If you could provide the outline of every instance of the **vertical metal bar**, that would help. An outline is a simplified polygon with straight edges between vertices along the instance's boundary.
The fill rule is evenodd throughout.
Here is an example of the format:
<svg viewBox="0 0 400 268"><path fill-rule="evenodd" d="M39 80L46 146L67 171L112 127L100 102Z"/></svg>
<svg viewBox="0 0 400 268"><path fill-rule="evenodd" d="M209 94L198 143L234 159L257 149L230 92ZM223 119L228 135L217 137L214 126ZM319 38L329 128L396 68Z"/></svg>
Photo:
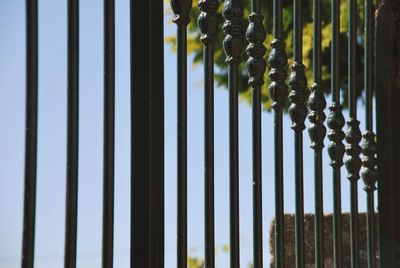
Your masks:
<svg viewBox="0 0 400 268"><path fill-rule="evenodd" d="M103 218L102 263L102 268L113 268L114 213L114 163L115 159L114 155L115 145L115 4L114 0L104 0L104 124L103 173Z"/></svg>
<svg viewBox="0 0 400 268"><path fill-rule="evenodd" d="M324 111L326 105L326 101L323 90L320 85L321 81L321 39L322 35L321 28L321 0L313 0L313 7L314 30L313 47L313 69L314 83L311 87L311 94L308 101L310 112L309 119L310 121L309 134L311 141L311 146L314 150L314 172L315 194L315 215L314 219L315 237L315 264L317 268L324 268L324 232L323 199L323 167L322 150L324 146L324 140L326 133L324 122L326 118Z"/></svg>
<svg viewBox="0 0 400 268"><path fill-rule="evenodd" d="M400 25L399 20L395 21L393 14L398 14L400 8L396 1L388 0L380 0L377 5L376 15L375 62L375 71L376 107L377 151L377 164L378 189L379 236L379 247L380 267L400 267L400 213L398 206L400 199L400 186L398 179L400 175L399 156L400 144L399 140L400 130L400 126L398 123L400 119L400 111L397 106L400 100L400 89L396 82L397 77L394 75L398 73L400 64L400 56L397 52L399 51L400 43L399 33Z"/></svg>
<svg viewBox="0 0 400 268"><path fill-rule="evenodd" d="M358 180L360 177L359 173L361 165L360 152L361 154L361 148L359 144L361 140L361 133L359 127L359 121L357 121L357 108L356 85L356 45L357 32L356 31L356 19L357 9L356 0L349 0L349 51L348 55L349 59L349 80L350 118L348 122L349 128L346 134L346 141L349 143L346 149L348 163L345 163L349 173L348 177L351 181L351 191L352 195L351 200L351 229L352 267L359 267L358 217Z"/></svg>
<svg viewBox="0 0 400 268"><path fill-rule="evenodd" d="M249 43L246 50L249 57L247 64L249 79L248 83L253 89L252 117L253 125L252 129L253 141L252 147L253 159L253 246L253 262L255 268L259 268L263 267L263 250L262 219L262 163L261 159L262 155L261 144L262 140L261 131L261 88L264 83L264 75L266 68L266 63L263 57L266 53L266 49L263 44L266 37L265 30L263 24L263 17L261 14L261 0L252 0L251 5L251 13L249 16L249 23L246 34L246 37Z"/></svg>
<svg viewBox="0 0 400 268"><path fill-rule="evenodd" d="M332 178L333 186L333 241L334 263L334 268L340 268L343 266L342 249L342 227L341 190L341 173L340 169L343 164L344 147L343 140L345 136L342 129L345 123L340 102L339 71L339 38L340 20L339 16L340 8L340 1L332 1L331 8L332 25L331 68L331 79L332 101L331 105L329 107L330 112L328 116L327 123L329 130L327 135L330 141L328 148L328 153L331 159L330 164L333 170Z"/></svg>
<svg viewBox="0 0 400 268"><path fill-rule="evenodd" d="M331 78L332 102L340 102L340 98L339 75L339 55L340 45L339 41L340 27L340 1L331 1L331 20L332 26L331 61Z"/></svg>
<svg viewBox="0 0 400 268"><path fill-rule="evenodd" d="M238 76L237 64L235 67L230 67L229 73L230 93L229 97L230 101L230 176L230 250L230 254L231 266L229 267L235 268L239 267L240 263L239 236L239 188L238 145L238 92L237 88L238 82L237 80Z"/></svg>
<svg viewBox="0 0 400 268"><path fill-rule="evenodd" d="M35 221L36 199L37 142L37 125L38 103L38 8L36 0L27 0L26 3L26 54L26 125L25 140L25 175L24 196L23 229L22 256L22 268L33 268L34 262Z"/></svg>
<svg viewBox="0 0 400 268"><path fill-rule="evenodd" d="M355 65L356 55L356 39L357 35L356 28L356 16L357 8L355 0L348 0L348 22L349 20L348 29L348 89L349 111L349 117L352 118L357 116L357 107L355 90L356 84L355 75L357 66Z"/></svg>
<svg viewBox="0 0 400 268"><path fill-rule="evenodd" d="M205 168L205 224L205 264L207 268L211 268L215 267L215 239L214 216L214 44L217 31L218 22L217 13L219 1L215 0L199 0L198 5L201 12L198 18L198 24L201 31L201 36L200 38L203 43L204 80L205 102L204 110L205 112Z"/></svg>
<svg viewBox="0 0 400 268"><path fill-rule="evenodd" d="M179 67L178 74L179 78L178 101L178 217L177 222L178 242L178 267L184 267L187 263L187 98L186 73L187 69L186 64L187 60L186 56L187 52L186 43L186 29L181 26L178 29L178 63Z"/></svg>
<svg viewBox="0 0 400 268"><path fill-rule="evenodd" d="M138 1L132 0L130 4L131 18L131 147L131 267L136 268L149 267L160 268L164 267L164 73L163 0Z"/></svg>
<svg viewBox="0 0 400 268"><path fill-rule="evenodd" d="M351 267L359 267L359 253L358 248L359 250L358 241L358 204L357 206L358 199L358 195L357 184L355 181L351 181L350 184L350 199L351 207L350 228L350 232L351 254Z"/></svg>
<svg viewBox="0 0 400 268"><path fill-rule="evenodd" d="M273 16L274 26L273 24L274 39L271 43L271 50L268 61L270 70L269 73L269 78L271 81L269 88L269 92L272 99L272 107L274 110L274 148L275 170L275 256L275 268L281 268L285 267L284 256L284 212L283 155L283 136L282 115L288 91L288 87L285 82L287 75L287 56L285 50L285 44L282 37L282 0L273 0Z"/></svg>
<svg viewBox="0 0 400 268"><path fill-rule="evenodd" d="M355 268L359 267L359 254L358 231L358 191L357 187L360 176L359 173L361 165L360 152L361 154L361 148L359 144L361 140L361 132L359 126L359 122L357 118L356 79L355 75L356 73L356 40L357 36L356 27L356 13L357 11L356 0L349 0L348 4L349 20L348 58L348 82L349 118L347 122L346 140L347 144L345 148L346 152L345 163L348 173L348 178L350 182L350 204L351 208L350 227L351 260L351 267Z"/></svg>
<svg viewBox="0 0 400 268"><path fill-rule="evenodd" d="M315 167L314 165L315 183L315 217L314 221L315 229L315 257L316 267L324 267L324 226L323 203L323 186L322 177L323 171L322 154L322 150L314 153L314 161Z"/></svg>
<svg viewBox="0 0 400 268"><path fill-rule="evenodd" d="M175 15L173 21L177 26L177 69L178 97L177 101L178 105L177 110L178 110L177 119L178 124L177 128L178 138L177 142L178 164L177 168L178 172L178 197L177 202L178 206L177 225L177 266L178 268L187 266L187 26L190 21L189 14L192 4L192 0L181 1L173 0L171 2L171 6Z"/></svg>
<svg viewBox="0 0 400 268"><path fill-rule="evenodd" d="M215 221L214 210L214 108L213 101L214 103L213 80L213 57L214 45L209 44L204 49L204 72L208 74L205 80L206 89L205 96L205 174L205 227L206 225L205 236L206 266L211 268L215 266L215 229L214 225Z"/></svg>
<svg viewBox="0 0 400 268"><path fill-rule="evenodd" d="M375 236L375 222L376 216L375 218L374 197L374 193L373 191L371 192L367 192L367 258L368 268L375 268L376 266L376 250L375 245L376 241Z"/></svg>
<svg viewBox="0 0 400 268"><path fill-rule="evenodd" d="M223 42L223 46L226 56L226 61L228 65L229 83L229 125L230 147L230 249L230 268L240 268L240 262L239 229L239 168L238 129L238 66L241 61L241 55L243 44L244 35L243 22L243 7L240 0L225 0L224 7L222 13L225 19L223 28L226 35Z"/></svg>
<svg viewBox="0 0 400 268"><path fill-rule="evenodd" d="M68 3L68 92L67 115L67 177L66 200L66 222L65 245L65 255L64 264L66 268L76 268L76 262L77 235L78 185L78 159L79 111L79 0L69 0Z"/></svg>
<svg viewBox="0 0 400 268"><path fill-rule="evenodd" d="M304 267L304 212L303 173L303 131L305 128L304 122L307 115L307 108L306 104L307 98L307 81L305 75L305 68L302 62L302 8L300 0L294 0L293 26L294 30L294 50L294 62L291 68L291 74L289 78L288 83L291 89L289 96L291 103L289 111L292 120L292 124L291 128L295 131L295 201L296 205L295 218L296 268Z"/></svg>
<svg viewBox="0 0 400 268"><path fill-rule="evenodd" d="M377 180L376 167L377 163L376 156L376 148L375 135L373 131L373 90L372 79L373 75L372 71L373 59L373 55L372 51L373 47L373 5L372 0L365 0L365 26L364 49L364 83L366 94L366 105L365 109L366 127L366 131L363 135L361 147L364 156L362 160L361 176L364 182L364 189L367 195L367 258L368 268L376 268L375 227L374 192L376 188L376 178Z"/></svg>
<svg viewBox="0 0 400 268"><path fill-rule="evenodd" d="M362 147L362 151L364 156L362 160L361 176L365 184L364 189L367 194L367 259L368 267L372 268L376 267L376 260L375 237L375 219L374 198L374 194L377 175L376 170L377 161L375 156L376 152L376 147L375 136L372 130L368 130L363 134Z"/></svg>
<svg viewBox="0 0 400 268"><path fill-rule="evenodd" d="M303 178L303 162L302 151L303 145L302 138L302 134L300 131L295 137L295 155L297 155L295 163L295 176L295 184L296 192L295 196L296 204L296 213L295 222L296 228L295 232L296 248L296 267L304 267L304 206L303 199L304 201Z"/></svg>
<svg viewBox="0 0 400 268"><path fill-rule="evenodd" d="M366 98L365 107L366 129L373 131L373 96L374 92L373 77L374 76L373 69L374 63L375 65L373 51L374 45L374 41L373 36L375 20L374 15L375 12L374 7L373 0L365 0L365 6L364 41L364 83Z"/></svg>

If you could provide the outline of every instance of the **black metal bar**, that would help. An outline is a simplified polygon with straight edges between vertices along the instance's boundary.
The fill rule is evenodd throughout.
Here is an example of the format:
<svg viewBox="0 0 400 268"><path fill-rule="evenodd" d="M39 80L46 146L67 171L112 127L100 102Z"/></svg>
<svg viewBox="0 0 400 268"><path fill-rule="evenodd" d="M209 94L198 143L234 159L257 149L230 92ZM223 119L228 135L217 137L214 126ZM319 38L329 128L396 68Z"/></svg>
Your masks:
<svg viewBox="0 0 400 268"><path fill-rule="evenodd" d="M184 267L187 263L187 84L186 76L187 68L187 60L186 56L187 52L186 43L186 28L180 27L178 29L178 73L179 78L178 99L178 217L177 222L178 242L178 267Z"/></svg>
<svg viewBox="0 0 400 268"><path fill-rule="evenodd" d="M262 246L262 191L261 156L261 92L261 88L255 89L253 93L253 106L256 108L253 108L253 205L254 237L253 235L254 243L254 257L255 267L263 267L262 263L263 259Z"/></svg>
<svg viewBox="0 0 400 268"><path fill-rule="evenodd" d="M364 182L364 189L367 195L367 244L367 250L368 268L376 268L376 250L375 246L376 242L375 235L375 219L374 196L374 192L376 188L376 167L377 163L376 156L376 148L375 135L373 131L373 90L372 79L373 75L372 71L373 59L373 16L374 13L372 0L365 0L365 26L364 49L364 82L366 94L366 105L365 109L366 115L366 131L363 135L361 147L364 156L362 160L361 176Z"/></svg>
<svg viewBox="0 0 400 268"><path fill-rule="evenodd" d="M331 16L332 30L331 53L331 78L332 102L340 102L340 97L339 76L339 52L340 46L339 42L340 20L340 5L339 1L331 1Z"/></svg>
<svg viewBox="0 0 400 268"><path fill-rule="evenodd" d="M321 17L322 5L321 0L313 0L313 22L314 26L313 33L313 73L314 83L316 84L320 84L321 82L322 67L321 62L321 53L322 47L321 49L322 33L322 21Z"/></svg>
<svg viewBox="0 0 400 268"><path fill-rule="evenodd" d="M198 18L198 24L202 34L200 38L203 43L204 80L204 85L205 97L204 102L205 120L204 124L205 128L205 174L205 212L205 264L207 268L215 267L215 243L214 212L214 43L217 31L217 27L218 23L217 14L219 3L217 0L199 0L198 5L201 12Z"/></svg>
<svg viewBox="0 0 400 268"><path fill-rule="evenodd" d="M214 113L213 70L213 52L214 50L213 45L208 44L204 49L204 72L207 74L205 80L205 158L205 223L206 259L207 267L215 267L215 250L214 205Z"/></svg>
<svg viewBox="0 0 400 268"><path fill-rule="evenodd" d="M400 111L397 106L400 100L400 87L395 83L400 64L400 57L399 53L400 41L399 35L400 24L399 20L395 21L395 14L399 12L400 7L396 1L388 0L383 0L378 3L376 14L375 64L376 114L377 143L378 191L379 233L379 247L380 267L400 267L400 212L398 208L400 201L400 185L398 181L400 174L399 156L400 144L399 140L400 132L400 126L398 123L400 119Z"/></svg>
<svg viewBox="0 0 400 268"><path fill-rule="evenodd" d="M173 22L177 24L177 78L178 86L177 93L178 97L177 101L178 105L177 110L178 110L177 119L178 124L177 127L177 144L178 162L177 166L178 174L178 197L177 202L178 206L177 225L177 266L178 268L187 266L187 26L190 21L189 14L192 4L192 0L180 1L171 0L171 6L175 15L173 21Z"/></svg>
<svg viewBox="0 0 400 268"><path fill-rule="evenodd" d="M357 66L355 61L356 59L356 39L357 35L356 28L356 18L357 8L355 0L348 0L348 19L349 23L348 28L348 81L348 86L349 114L349 118L357 118L357 107L355 90L356 88L356 84L355 75Z"/></svg>
<svg viewBox="0 0 400 268"><path fill-rule="evenodd" d="M132 0L130 4L131 18L131 123L131 211L131 267L135 268L150 267L164 268L164 85L163 22L163 0L136 1Z"/></svg>
<svg viewBox="0 0 400 268"><path fill-rule="evenodd" d="M328 137L330 141L328 148L328 153L331 159L330 164L333 170L332 178L333 192L333 241L334 263L334 268L340 268L343 266L342 247L342 229L341 188L341 172L340 170L343 164L343 157L345 149L343 144L343 140L345 136L342 129L345 123L340 102L339 71L339 38L340 20L339 16L340 8L340 1L332 1L331 7L332 27L331 63L331 80L332 102L329 108L330 112L327 120L327 124L329 128Z"/></svg>
<svg viewBox="0 0 400 268"><path fill-rule="evenodd" d="M323 175L322 150L314 153L314 160L315 168L314 166L315 182L315 217L314 221L315 229L315 257L316 267L324 267L324 226L323 203L323 181L322 179Z"/></svg>
<svg viewBox="0 0 400 268"><path fill-rule="evenodd" d="M36 0L27 0L26 3L26 87L26 117L25 146L25 174L24 197L23 228L22 257L21 268L33 268L34 262L35 228L36 193L37 159L37 125L38 103L38 6Z"/></svg>
<svg viewBox="0 0 400 268"><path fill-rule="evenodd" d="M289 95L290 103L289 111L292 121L292 128L295 133L295 203L296 207L295 212L295 230L296 266L297 268L304 267L305 263L304 258L304 213L303 172L303 131L305 128L304 122L307 115L307 108L306 104L308 92L307 91L307 81L305 75L305 68L302 62L302 15L303 17L301 2L300 0L294 0L293 25L294 33L293 38L294 50L294 62L291 68L291 74L288 83L292 90Z"/></svg>
<svg viewBox="0 0 400 268"><path fill-rule="evenodd" d="M342 217L341 194L341 176L340 169L335 167L333 170L332 178L333 180L332 186L333 190L333 207L334 211L333 216L333 243L334 249L333 247L334 259L334 267L337 268L342 267L343 260L342 239Z"/></svg>
<svg viewBox="0 0 400 268"><path fill-rule="evenodd" d="M225 19L223 27L226 35L223 42L223 46L226 56L226 61L228 65L229 83L229 122L230 152L230 220L230 268L240 268L239 219L239 174L238 121L238 66L241 61L241 55L243 44L244 35L243 22L243 7L240 0L225 0L224 7L222 13Z"/></svg>
<svg viewBox="0 0 400 268"><path fill-rule="evenodd" d="M349 34L348 43L348 86L349 118L347 122L346 140L347 144L345 148L346 152L345 165L348 171L348 178L350 182L350 205L351 209L350 226L351 262L351 267L355 268L359 267L359 254L358 231L358 188L357 190L361 161L360 157L361 149L359 144L361 140L361 132L359 126L359 122L357 118L356 79L355 75L356 73L356 40L357 36L356 27L356 15L357 11L356 0L349 0L348 5Z"/></svg>
<svg viewBox="0 0 400 268"><path fill-rule="evenodd" d="M266 68L266 63L263 57L266 53L266 49L263 44L266 37L265 30L263 26L263 17L261 14L261 0L252 0L251 5L251 13L249 16L249 23L246 34L246 37L249 43L246 50L249 57L247 65L249 76L248 84L253 88L252 119L253 124L252 129L252 133L253 137L252 141L253 167L253 180L252 184L253 188L253 262L255 268L259 268L263 267L263 250L262 219L262 154L261 145L262 141L261 128L261 87L264 83L264 75Z"/></svg>
<svg viewBox="0 0 400 268"><path fill-rule="evenodd" d="M67 126L67 177L66 200L66 222L65 245L65 255L64 264L66 268L76 268L77 230L78 191L78 156L79 122L79 0L68 0L68 81Z"/></svg>
<svg viewBox="0 0 400 268"><path fill-rule="evenodd" d="M374 192L376 189L376 182L377 176L376 167L377 163L376 154L376 146L375 135L372 130L367 129L367 130L363 135L363 139L361 144L362 152L364 156L362 160L362 166L360 174L364 182L364 189L367 195L367 217L366 221L367 225L367 259L369 268L376 268L375 227L375 219L374 196ZM370 83L366 88L368 91L372 89ZM366 124L372 127L372 122ZM369 68L365 68L367 73ZM371 111L367 111L368 114Z"/></svg>
<svg viewBox="0 0 400 268"><path fill-rule="evenodd" d="M269 78L271 81L269 88L269 92L272 99L272 107L274 110L274 134L275 184L275 255L275 268L282 268L285 266L284 257L284 211L283 156L283 138L282 115L286 97L287 97L288 87L285 82L287 75L287 56L285 52L285 44L282 37L282 0L273 0L273 16L274 26L273 24L274 39L271 44L271 50L268 61L270 69L269 74Z"/></svg>
<svg viewBox="0 0 400 268"><path fill-rule="evenodd" d="M351 254L351 266L354 267L359 267L359 253L358 248L359 250L358 241L358 218L357 220L358 214L358 197L357 182L355 181L351 181L350 184L350 204L351 208L350 227L350 232Z"/></svg>
<svg viewBox="0 0 400 268"><path fill-rule="evenodd" d="M301 1L297 0L293 0L293 53L293 57L295 62L302 62L302 14L303 16Z"/></svg>
<svg viewBox="0 0 400 268"><path fill-rule="evenodd" d="M102 268L113 268L114 226L114 165L115 159L114 155L115 145L115 4L114 0L105 0L104 3L104 124L103 173L103 225L102 258Z"/></svg>
<svg viewBox="0 0 400 268"><path fill-rule="evenodd" d="M322 150L324 146L324 140L326 133L324 122L326 118L324 111L326 105L326 101L323 90L320 85L321 81L321 41L322 37L321 22L321 0L313 0L313 7L314 30L313 43L313 69L314 83L311 87L311 94L308 101L310 112L309 118L310 122L309 133L311 141L311 146L314 150L314 173L315 195L315 214L314 218L315 240L315 264L317 268L324 268L324 227L323 204L323 167Z"/></svg>
<svg viewBox="0 0 400 268"><path fill-rule="evenodd" d="M374 73L373 72L374 58L373 54L374 42L373 36L374 26L375 21L374 18L374 8L372 0L365 0L365 17L364 56L364 62L365 60L364 69L364 84L366 96L365 99L365 116L366 120L365 122L367 130L373 130L373 86L373 77Z"/></svg>
<svg viewBox="0 0 400 268"><path fill-rule="evenodd" d="M368 268L375 268L376 266L376 249L375 245L376 241L375 234L375 222L376 216L375 218L374 192L370 193L371 192L367 192L367 224L366 222L367 228L367 258Z"/></svg>
<svg viewBox="0 0 400 268"><path fill-rule="evenodd" d="M229 97L230 101L230 120L229 118L230 126L230 248L231 266L232 268L239 267L240 263L239 236L239 180L238 139L238 71L237 66L233 67L229 67L229 75L230 93Z"/></svg>
<svg viewBox="0 0 400 268"><path fill-rule="evenodd" d="M295 166L295 187L296 191L295 196L296 207L295 214L295 230L296 252L296 268L304 267L304 220L304 198L303 175L303 157L302 153L303 145L303 137L302 132L295 135L295 153L296 157Z"/></svg>

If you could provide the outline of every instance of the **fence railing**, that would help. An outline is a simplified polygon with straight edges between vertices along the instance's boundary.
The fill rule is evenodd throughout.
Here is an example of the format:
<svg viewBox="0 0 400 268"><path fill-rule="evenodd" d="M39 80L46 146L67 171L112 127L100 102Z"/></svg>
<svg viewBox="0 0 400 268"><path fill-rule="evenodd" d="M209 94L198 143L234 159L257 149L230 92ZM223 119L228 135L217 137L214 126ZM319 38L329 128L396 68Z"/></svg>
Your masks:
<svg viewBox="0 0 400 268"><path fill-rule="evenodd" d="M356 81L355 73L356 67L356 1L348 0L348 92L349 115L346 133L343 129L345 121L342 111L339 78L339 55L340 1L332 1L331 10L332 37L331 54L331 86L332 102L329 107L330 112L327 120L329 144L328 150L333 170L333 193L334 199L333 234L334 267L343 267L342 239L341 180L341 167L346 164L350 186L351 214L350 232L351 252L351 267L359 267L358 218L358 182L361 172L368 198L367 228L368 246L368 267L376 267L376 257L374 223L374 193L377 176L376 171L376 147L372 124L373 120L372 68L373 64L372 41L373 1L365 1L365 52L364 57L366 101L366 130L363 136L362 149L360 143L362 137L357 118ZM225 38L223 42L228 71L229 104L230 172L230 227L231 267L239 267L240 247L239 243L238 150L238 68L245 35L248 42L247 46L249 83L252 88L253 126L253 261L254 267L263 267L262 199L261 148L262 137L261 128L261 88L264 83L266 49L263 43L266 37L261 10L262 1L251 0L251 12L246 33L244 28L242 0L226 0L223 9ZM317 0L313 1L313 77L314 81L309 98L302 56L303 1L293 0L293 62L287 82L290 88L288 111L292 120L295 143L295 235L296 267L305 267L303 164L303 134L308 107L310 124L309 129L315 160L315 267L324 267L323 177L322 153L326 133L324 109L326 102L321 83L322 2ZM282 121L283 108L286 102L288 87L286 83L287 71L287 59L283 37L282 22L283 0L273 0L273 31L274 39L271 44L271 51L268 57L270 85L269 90L273 102L275 143L275 267L285 267L284 248L283 144ZM205 0L198 3L201 12L198 18L198 24L202 34L200 40L204 43L205 140L205 267L214 267L214 196L213 95L213 60L214 44L217 28L217 13L219 2L215 0ZM175 15L174 21L178 24L178 103L179 107L178 122L186 119L186 100L181 98L186 95L186 34L185 30L192 1L170 1ZM186 206L186 189L187 179L185 175L186 162L178 161L179 183L178 223L185 228L178 228L178 238L183 240L178 242L178 253L179 267L186 266ZM178 140L178 152L181 157L187 153L181 149L186 148L186 127L179 129L179 135L185 139Z"/></svg>
<svg viewBox="0 0 400 268"><path fill-rule="evenodd" d="M348 0L348 73L347 77L349 117L345 120L342 112L339 58L340 1L331 1L331 99L328 116L323 112L327 104L324 89L321 85L322 0L312 1L313 27L313 58L312 71L314 83L308 87L304 64L302 56L304 6L301 0L293 0L293 63L288 71L288 61L283 34L283 0L273 0L273 37L269 56L263 42L266 37L260 0L252 0L247 30L244 23L244 0L226 0L222 9L224 38L223 44L228 72L229 105L230 217L230 267L240 267L239 210L239 155L238 118L239 66L243 48L247 53L248 84L252 87L253 223L253 263L256 268L263 267L261 125L262 109L261 90L266 70L270 81L269 88L274 116L275 198L275 268L285 267L284 210L283 112L289 98L288 112L291 118L294 133L295 171L295 237L296 267L305 267L303 163L303 142L307 116L309 121L308 131L314 153L315 212L315 267L324 267L324 235L323 160L324 140L330 140L327 148L332 168L333 214L333 242L334 267L347 267L343 264L341 206L342 196L341 183L350 183L351 220L350 225L351 267L360 267L358 232L358 183L361 176L367 196L367 231L368 267L396 267L399 259L396 222L399 214L395 212L396 188L391 188L395 183L396 147L393 107L390 85L382 81L391 71L387 66L392 59L393 42L384 40L385 25L390 28L389 37L395 37L392 1L382 1L381 16L377 15L377 38L374 38L375 10L373 0L365 0L364 15L365 33L357 33L357 0ZM131 267L164 267L164 129L163 0L144 1L131 1L131 167L131 218ZM216 36L221 29L218 16L220 2L216 0L199 0L198 5L200 12L197 21L203 45L204 78L205 161L204 165L205 201L205 267L215 267L214 186L214 55ZM38 0L27 0L27 72L25 178L22 268L34 267L38 86ZM79 35L79 0L68 0L68 105L66 217L65 250L65 267L76 268L78 157ZM114 0L104 0L104 183L102 267L113 267L114 153L115 21ZM187 28L191 9L193 0L170 0L177 29L177 60L178 108L177 121L178 157L177 168L178 172L177 267L187 267L187 214ZM360 130L357 112L357 100L356 69L363 67L356 64L356 45L359 35L364 36L363 57L365 100L365 129ZM380 254L376 249L374 197L378 177L385 182L379 182ZM378 146L374 132L374 91L378 102ZM340 177L343 164L348 170L347 182ZM382 158L377 159L377 147Z"/></svg>

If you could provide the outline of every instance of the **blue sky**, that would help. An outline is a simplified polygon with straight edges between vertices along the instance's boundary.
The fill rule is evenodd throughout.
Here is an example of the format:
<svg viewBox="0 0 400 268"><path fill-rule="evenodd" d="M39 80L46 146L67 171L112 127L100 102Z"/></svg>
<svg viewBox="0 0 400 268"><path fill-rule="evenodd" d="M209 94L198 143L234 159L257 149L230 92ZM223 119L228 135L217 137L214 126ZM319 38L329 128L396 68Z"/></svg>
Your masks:
<svg viewBox="0 0 400 268"><path fill-rule="evenodd" d="M66 0L39 0L39 115L37 209L35 267L42 268L62 267L64 239L66 135ZM0 125L0 268L20 267L22 225L25 101L25 0L0 0ZM101 259L102 155L103 95L103 3L99 0L80 0L80 127L78 246L78 267L87 268L100 267ZM115 227L115 267L129 267L130 186L130 125L129 0L117 0L116 5L116 112ZM188 136L189 246L191 255L201 257L203 253L203 199L203 96L202 68L192 66L189 62L188 83ZM165 151L166 261L166 267L176 267L176 61L170 46L165 46ZM229 184L228 163L228 91L217 87L215 94L215 139L216 247L220 248L229 243ZM252 255L251 140L251 108L248 104L240 103L240 214L241 260L243 268L251 262ZM264 257L265 265L269 263L268 235L269 225L274 213L273 130L273 115L264 111L262 120L263 128L263 187ZM290 119L284 115L285 211L294 212L294 177L293 132L290 128ZM308 135L304 134L305 212L313 212L313 158ZM331 172L326 153L324 157L324 176L325 212L332 211ZM343 211L349 211L348 185L343 168ZM220 251L217 255L217 267L229 267L229 255ZM175 25L170 23L171 15L167 11L165 22L165 35L175 34ZM360 180L360 209L364 210L365 197ZM360 118L363 122L364 113L360 111Z"/></svg>

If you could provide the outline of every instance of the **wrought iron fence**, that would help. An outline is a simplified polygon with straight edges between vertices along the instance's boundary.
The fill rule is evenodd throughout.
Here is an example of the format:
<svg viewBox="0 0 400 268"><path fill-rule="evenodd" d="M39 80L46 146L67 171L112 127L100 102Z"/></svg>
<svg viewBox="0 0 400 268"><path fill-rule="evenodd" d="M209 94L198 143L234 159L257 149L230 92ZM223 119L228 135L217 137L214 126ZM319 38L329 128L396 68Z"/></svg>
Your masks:
<svg viewBox="0 0 400 268"><path fill-rule="evenodd" d="M331 100L328 115L323 114L327 103L321 83L321 45L322 39L321 0L312 0L313 27L313 84L308 88L302 56L302 28L303 9L301 0L293 0L293 63L288 71L288 59L282 34L283 0L273 0L273 37L269 56L263 43L266 36L263 24L262 1L252 0L248 26L244 28L243 3L239 0L225 0L222 12L225 21L222 28L225 33L223 44L229 80L230 242L230 267L240 267L239 210L238 94L239 90L238 71L242 53L247 38L247 66L252 93L253 215L253 267L263 267L262 193L261 130L261 89L268 66L269 88L274 116L275 196L275 267L285 267L284 250L284 207L283 114L287 97L290 102L288 109L291 119L295 142L295 234L296 268L305 267L303 181L303 139L307 115L309 122L308 131L314 153L315 191L315 267L324 267L323 168L322 161L325 137L330 141L327 147L332 168L333 214L333 237L334 267L343 267L341 208L341 182L350 184L351 216L350 229L351 267L360 267L358 232L358 198L357 185L361 176L367 196L367 231L368 267L377 267L376 250L374 195L377 180L386 180L379 189L380 245L380 267L397 267L399 253L389 247L398 248L389 235L397 236L394 218L399 214L385 209L393 207L396 190L390 189L396 175L393 165L378 174L377 165L384 166L388 163L377 158L377 148L383 153L386 147L392 151L384 158L394 162L393 144L386 141L394 139L393 123L378 123L378 132L386 139L377 147L373 125L374 120L373 105L375 90L378 102L378 111L389 116L390 110L383 105L390 101L388 85L379 80L388 74L381 70L391 61L389 53L393 48L381 38L386 26L391 25L389 35L394 36L391 1L381 1L382 17L377 17L377 38L374 38L374 1L365 0L364 19L364 75L366 127L361 131L357 115L355 70L362 67L356 65L357 11L356 0L348 0L348 98L349 118L345 119L342 112L339 79L339 30L340 2L333 0L331 4L332 43L331 58ZM131 192L131 267L164 267L164 158L163 11L163 0L144 1L131 1L131 142L132 179ZM22 267L29 268L34 266L37 131L38 57L38 17L37 0L27 0L27 77L25 186ZM218 23L219 0L199 0L200 13L197 20L203 45L205 108L205 161L204 165L205 201L205 267L215 267L214 188L214 62L215 37L221 27ZM76 266L78 153L79 37L79 0L68 0L68 105L67 166L65 267L72 268ZM102 267L113 267L114 133L115 36L114 0L104 0L104 169L103 248ZM187 26L191 9L193 0L170 0L177 28L178 136L178 174L177 267L187 267L187 101ZM340 177L343 164L348 170L347 182ZM389 224L391 229L385 230L384 224Z"/></svg>

